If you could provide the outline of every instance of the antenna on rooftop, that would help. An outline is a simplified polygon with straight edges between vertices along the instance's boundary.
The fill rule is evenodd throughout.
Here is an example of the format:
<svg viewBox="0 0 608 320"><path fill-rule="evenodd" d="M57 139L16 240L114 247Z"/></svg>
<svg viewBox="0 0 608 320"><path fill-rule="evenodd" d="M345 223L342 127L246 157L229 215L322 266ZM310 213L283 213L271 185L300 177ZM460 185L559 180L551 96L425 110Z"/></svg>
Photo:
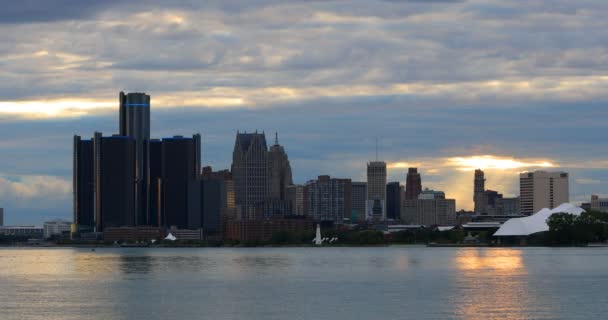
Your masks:
<svg viewBox="0 0 608 320"><path fill-rule="evenodd" d="M275 145L279 145L278 140L278 132L275 132Z"/></svg>
<svg viewBox="0 0 608 320"><path fill-rule="evenodd" d="M376 161L378 161L378 139L376 136Z"/></svg>

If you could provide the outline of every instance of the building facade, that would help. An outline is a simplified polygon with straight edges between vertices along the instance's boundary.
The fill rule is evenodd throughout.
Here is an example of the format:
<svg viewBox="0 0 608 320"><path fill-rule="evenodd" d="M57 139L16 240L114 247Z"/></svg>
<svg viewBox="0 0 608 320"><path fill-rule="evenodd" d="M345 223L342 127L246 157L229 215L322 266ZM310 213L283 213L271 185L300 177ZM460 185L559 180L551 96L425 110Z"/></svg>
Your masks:
<svg viewBox="0 0 608 320"><path fill-rule="evenodd" d="M292 185L293 183L292 176L292 172L289 160L283 146L279 145L278 138L278 134L275 133L275 143L270 148L268 152L268 172L269 176L268 179L269 187L268 185L269 199L274 200L286 200L286 196L285 194L287 186Z"/></svg>
<svg viewBox="0 0 608 320"><path fill-rule="evenodd" d="M352 223L361 223L366 221L367 207L367 182L351 182L351 212L349 217Z"/></svg>
<svg viewBox="0 0 608 320"><path fill-rule="evenodd" d="M302 216L304 215L304 185L290 185L286 187L286 199L291 209L291 215Z"/></svg>
<svg viewBox="0 0 608 320"><path fill-rule="evenodd" d="M418 172L417 168L408 168L408 171L406 179L405 196L405 200L413 200L418 199L419 194L422 192L421 176Z"/></svg>
<svg viewBox="0 0 608 320"><path fill-rule="evenodd" d="M401 186L399 182L392 182L387 184L386 188L387 208L387 220L400 220L401 198Z"/></svg>
<svg viewBox="0 0 608 320"><path fill-rule="evenodd" d="M95 225L95 196L94 192L95 188L94 155L93 140L83 140L78 135L74 136L73 155L73 210L74 214L73 218L74 223L82 230L93 230Z"/></svg>
<svg viewBox="0 0 608 320"><path fill-rule="evenodd" d="M602 198L597 195L592 195L591 197L590 208L591 210L603 212L608 212L608 198Z"/></svg>
<svg viewBox="0 0 608 320"><path fill-rule="evenodd" d="M434 199L426 197L420 199L410 200L404 200L402 210L402 219L406 224L430 226L451 226L456 225L457 221L456 208L456 203L455 199L436 198Z"/></svg>
<svg viewBox="0 0 608 320"><path fill-rule="evenodd" d="M50 238L54 236L61 236L67 233L69 235L71 228L71 222L59 219L44 222L43 227L44 230L43 233L44 238L46 239Z"/></svg>
<svg viewBox="0 0 608 320"><path fill-rule="evenodd" d="M350 179L337 179L323 174L323 176L319 176L317 180L312 180L307 183L304 190L304 210L307 216L312 217L315 221L322 222L331 222L335 224L342 224L345 217L349 217L351 212L351 207L352 185Z"/></svg>
<svg viewBox="0 0 608 320"><path fill-rule="evenodd" d="M533 172L528 172L520 173L520 210L522 215L530 215L535 213L544 208L552 209L564 203L569 203L569 175L565 172L554 172L537 171Z"/></svg>
<svg viewBox="0 0 608 320"><path fill-rule="evenodd" d="M268 199L268 153L266 141L264 133L237 133L233 154L231 170L234 183L235 195L235 202L236 206L241 208L245 216L251 215L255 214L255 207Z"/></svg>
<svg viewBox="0 0 608 320"><path fill-rule="evenodd" d="M382 221L386 220L386 196L387 170L386 163L381 161L374 161L367 164L367 220L378 221Z"/></svg>
<svg viewBox="0 0 608 320"><path fill-rule="evenodd" d="M474 203L474 212L479 215L486 213L487 205L487 198L485 192L485 181L486 181L483 170L477 169L474 174L474 193L473 197Z"/></svg>

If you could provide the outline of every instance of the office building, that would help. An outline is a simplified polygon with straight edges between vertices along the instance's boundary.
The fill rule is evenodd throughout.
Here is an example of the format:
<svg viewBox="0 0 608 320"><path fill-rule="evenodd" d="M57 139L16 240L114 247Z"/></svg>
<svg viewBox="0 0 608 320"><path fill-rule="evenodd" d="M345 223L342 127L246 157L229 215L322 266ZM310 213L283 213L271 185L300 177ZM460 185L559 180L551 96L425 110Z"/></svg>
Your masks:
<svg viewBox="0 0 608 320"><path fill-rule="evenodd" d="M367 207L367 182L351 182L351 213L349 217L351 223L361 223L366 221Z"/></svg>
<svg viewBox="0 0 608 320"><path fill-rule="evenodd" d="M522 215L530 215L535 213L544 208L552 209L562 204L569 202L569 175L565 172L554 172L536 171L530 172L520 173L520 210Z"/></svg>
<svg viewBox="0 0 608 320"><path fill-rule="evenodd" d="M496 199L495 208L497 216L521 216L520 209L520 201L519 197L509 198L505 198L501 197Z"/></svg>
<svg viewBox="0 0 608 320"><path fill-rule="evenodd" d="M387 176L386 163L381 161L375 161L367 163L367 220L382 221L386 220L386 192Z"/></svg>
<svg viewBox="0 0 608 320"><path fill-rule="evenodd" d="M306 215L319 222L330 222L336 224L342 224L345 217L348 218L351 213L351 205L352 187L350 179L340 179L332 178L327 175L322 175L316 180L312 180L307 183L304 189L304 210Z"/></svg>
<svg viewBox="0 0 608 320"><path fill-rule="evenodd" d="M94 149L92 140L83 140L78 135L74 136L73 155L73 220L79 230L87 230L92 231L95 225L95 199L94 190L95 186L94 163Z"/></svg>
<svg viewBox="0 0 608 320"><path fill-rule="evenodd" d="M149 202L147 218L149 226L159 227L163 225L162 220L163 192L163 145L162 140L158 139L151 139L149 142L149 154L150 158L149 167Z"/></svg>
<svg viewBox="0 0 608 320"><path fill-rule="evenodd" d="M4 208L0 208L0 227L4 226Z"/></svg>
<svg viewBox="0 0 608 320"><path fill-rule="evenodd" d="M186 138L182 136L175 136L172 138L166 138L162 140L162 225L165 227L176 227L180 229L189 228L188 217L188 187L189 183L199 179L200 175L200 135L196 134L191 138Z"/></svg>
<svg viewBox="0 0 608 320"><path fill-rule="evenodd" d="M293 184L291 168L288 157L282 145L279 145L278 138L278 134L275 133L275 143L270 148L268 152L268 172L269 176L268 178L269 188L268 186L269 198L272 200L286 200L285 191L286 187Z"/></svg>
<svg viewBox="0 0 608 320"><path fill-rule="evenodd" d="M304 185L293 185L293 184L286 187L286 199L289 204L290 210L291 208L290 214L293 215L300 216L304 215Z"/></svg>
<svg viewBox="0 0 608 320"><path fill-rule="evenodd" d="M300 216L298 217L277 217L270 219L233 220L228 221L226 225L226 230L225 239L229 240L238 241L242 243L265 241L270 241L274 233L281 232L302 233L314 230L314 222L308 217Z"/></svg>
<svg viewBox="0 0 608 320"><path fill-rule="evenodd" d="M474 175L474 209L475 213L479 215L485 213L487 208L487 200L485 192L485 178L484 173L481 169L476 169Z"/></svg>
<svg viewBox="0 0 608 320"><path fill-rule="evenodd" d="M101 133L97 132L94 139L94 154L95 160L94 164L95 176L95 208L96 215L95 219L97 231L102 231L106 227L136 226L136 220L135 201L136 179L135 156L135 141L132 137L119 136L103 137Z"/></svg>
<svg viewBox="0 0 608 320"><path fill-rule="evenodd" d="M387 203L386 207L387 217L388 220L396 220L400 219L401 199L401 186L399 182L392 182L387 184L386 189L386 193Z"/></svg>
<svg viewBox="0 0 608 320"><path fill-rule="evenodd" d="M42 239L44 234L44 230L42 227L28 226L0 226L0 235L7 237L12 237L32 239Z"/></svg>
<svg viewBox="0 0 608 320"><path fill-rule="evenodd" d="M597 195L592 195L591 197L590 208L591 210L596 211L604 212L608 212L608 198L602 198Z"/></svg>
<svg viewBox="0 0 608 320"><path fill-rule="evenodd" d="M165 238L165 232L163 228L155 227L142 226L138 227L112 227L104 229L103 234L103 240L107 242L116 242L122 244L122 243L149 242L153 240L159 241Z"/></svg>
<svg viewBox="0 0 608 320"><path fill-rule="evenodd" d="M409 168L406 179L405 196L405 200L413 200L417 199L422 190L421 176L418 172L417 168Z"/></svg>
<svg viewBox="0 0 608 320"><path fill-rule="evenodd" d="M219 179L206 179L191 181L188 188L188 229L202 229L205 236L213 235L217 235L221 233L221 227L222 217L225 213L228 207L226 187L226 181Z"/></svg>
<svg viewBox="0 0 608 320"><path fill-rule="evenodd" d="M210 166L208 166L203 168L202 173L203 171L202 178L204 180L219 180L223 181L225 197L226 197L226 207L222 215L223 219L237 218L236 206L235 199L235 192L234 183L231 172L226 169L214 172Z"/></svg>
<svg viewBox="0 0 608 320"><path fill-rule="evenodd" d="M138 225L147 225L147 221L149 196L148 191L149 179L148 175L149 157L149 148L148 143L150 139L150 96L143 93L128 93L120 92L119 97L119 130L119 135L132 138L135 142L135 172L136 176L135 185L135 201L136 219L135 223Z"/></svg>
<svg viewBox="0 0 608 320"><path fill-rule="evenodd" d="M430 226L451 226L455 225L457 221L456 208L456 203L455 199L445 199L445 194L440 191L426 190L419 195L419 199L403 201L403 205L401 209L402 219L406 224Z"/></svg>
<svg viewBox="0 0 608 320"><path fill-rule="evenodd" d="M44 238L47 239L52 237L63 236L69 236L71 229L71 222L59 219L44 222L43 227L44 230L43 233Z"/></svg>
<svg viewBox="0 0 608 320"><path fill-rule="evenodd" d="M235 204L243 210L246 215L254 214L256 206L268 199L268 154L266 141L264 133L237 133L235 144L233 152L233 159L231 169L235 190Z"/></svg>

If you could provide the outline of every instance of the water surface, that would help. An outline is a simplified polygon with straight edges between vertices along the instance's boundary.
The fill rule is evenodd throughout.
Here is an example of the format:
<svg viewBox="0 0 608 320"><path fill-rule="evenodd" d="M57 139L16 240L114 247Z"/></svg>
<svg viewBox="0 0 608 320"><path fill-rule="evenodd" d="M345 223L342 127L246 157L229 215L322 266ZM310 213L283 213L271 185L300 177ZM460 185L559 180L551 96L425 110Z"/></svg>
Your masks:
<svg viewBox="0 0 608 320"><path fill-rule="evenodd" d="M0 249L0 311L4 320L23 319L105 319L333 319L604 319L608 313L608 248L527 248L521 249L389 247L385 248L175 248L101 248L93 252L89 249Z"/></svg>

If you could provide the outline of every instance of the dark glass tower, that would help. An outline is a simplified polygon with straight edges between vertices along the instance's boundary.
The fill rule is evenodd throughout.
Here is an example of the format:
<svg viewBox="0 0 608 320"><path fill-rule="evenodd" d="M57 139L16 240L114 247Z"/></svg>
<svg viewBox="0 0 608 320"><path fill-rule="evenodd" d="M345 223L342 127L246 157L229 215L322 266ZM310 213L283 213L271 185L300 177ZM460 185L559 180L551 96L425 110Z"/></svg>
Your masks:
<svg viewBox="0 0 608 320"><path fill-rule="evenodd" d="M421 179L421 175L418 173L417 168L409 168L408 171L406 181L405 200L416 200L422 191Z"/></svg>
<svg viewBox="0 0 608 320"><path fill-rule="evenodd" d="M73 173L73 190L74 222L78 227L79 230L93 230L95 223L94 215L95 213L94 188L94 152L92 140L81 140L81 136L74 136Z"/></svg>
<svg viewBox="0 0 608 320"><path fill-rule="evenodd" d="M150 139L150 96L143 93L128 93L120 92L119 96L120 108L120 136L132 137L135 141L136 148L135 165L136 169L135 192L136 225L144 225L148 224L148 204L150 200L149 191L149 148L148 144Z"/></svg>
<svg viewBox="0 0 608 320"><path fill-rule="evenodd" d="M102 231L105 227L136 226L135 203L135 193L134 182L136 178L135 158L136 154L136 140L130 137L121 136L103 137L101 133L95 133L94 143L96 206L96 221L97 231Z"/></svg>
<svg viewBox="0 0 608 320"><path fill-rule="evenodd" d="M392 182L387 184L387 219L396 220L400 218L400 205L401 191L399 182Z"/></svg>

